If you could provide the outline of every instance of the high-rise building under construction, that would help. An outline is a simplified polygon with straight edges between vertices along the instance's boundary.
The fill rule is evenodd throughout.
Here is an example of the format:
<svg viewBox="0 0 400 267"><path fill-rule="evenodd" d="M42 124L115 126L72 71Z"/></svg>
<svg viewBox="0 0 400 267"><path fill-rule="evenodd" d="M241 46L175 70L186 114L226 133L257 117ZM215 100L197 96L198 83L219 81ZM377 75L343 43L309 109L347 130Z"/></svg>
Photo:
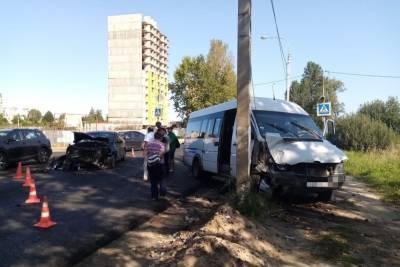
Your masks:
<svg viewBox="0 0 400 267"><path fill-rule="evenodd" d="M139 126L148 125L154 125L157 120L161 121L164 126L168 123L168 79L167 75L168 57L168 40L166 36L159 31L156 21L150 17L139 14L108 16L108 116L109 122L121 124L126 124Z"/></svg>

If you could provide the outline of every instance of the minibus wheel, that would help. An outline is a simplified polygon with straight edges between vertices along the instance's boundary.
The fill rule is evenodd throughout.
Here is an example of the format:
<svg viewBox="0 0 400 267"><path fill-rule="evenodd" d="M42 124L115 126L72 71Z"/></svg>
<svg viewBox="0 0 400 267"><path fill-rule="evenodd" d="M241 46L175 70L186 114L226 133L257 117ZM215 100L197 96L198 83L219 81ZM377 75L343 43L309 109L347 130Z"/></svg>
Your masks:
<svg viewBox="0 0 400 267"><path fill-rule="evenodd" d="M334 190L329 190L327 191L319 192L317 197L318 201L325 202L327 202L331 200L332 199L333 191Z"/></svg>
<svg viewBox="0 0 400 267"><path fill-rule="evenodd" d="M278 199L282 197L284 195L284 191L282 186L276 186L272 187L272 198Z"/></svg>
<svg viewBox="0 0 400 267"><path fill-rule="evenodd" d="M194 178L199 179L201 178L203 172L202 169L200 162L201 161L197 158L195 159L194 160L192 166L192 174Z"/></svg>

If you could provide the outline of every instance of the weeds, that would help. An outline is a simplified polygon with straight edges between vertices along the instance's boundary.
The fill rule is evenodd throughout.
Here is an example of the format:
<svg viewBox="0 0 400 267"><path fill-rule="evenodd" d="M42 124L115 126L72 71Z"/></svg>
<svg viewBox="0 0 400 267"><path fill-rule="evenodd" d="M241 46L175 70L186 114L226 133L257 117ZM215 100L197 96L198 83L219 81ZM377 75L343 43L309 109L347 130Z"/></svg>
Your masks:
<svg viewBox="0 0 400 267"><path fill-rule="evenodd" d="M350 151L346 153L349 159L346 163L346 172L364 181L378 190L384 195L384 200L400 205L400 146L388 150L382 151L358 152Z"/></svg>
<svg viewBox="0 0 400 267"><path fill-rule="evenodd" d="M278 210L282 209L279 204L273 201L268 199L263 193L257 192L252 192L247 193L240 201L236 201L235 208L240 211L240 213L248 217L251 217L257 219L261 219Z"/></svg>

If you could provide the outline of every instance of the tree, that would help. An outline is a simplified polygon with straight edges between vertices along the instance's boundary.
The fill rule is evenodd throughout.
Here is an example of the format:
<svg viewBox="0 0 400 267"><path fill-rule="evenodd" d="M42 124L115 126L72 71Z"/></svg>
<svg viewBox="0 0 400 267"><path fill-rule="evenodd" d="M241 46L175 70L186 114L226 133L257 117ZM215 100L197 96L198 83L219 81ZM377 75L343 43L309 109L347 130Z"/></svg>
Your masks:
<svg viewBox="0 0 400 267"><path fill-rule="evenodd" d="M0 114L0 125L5 126L3 125L8 125L9 124L7 119L5 118L3 114Z"/></svg>
<svg viewBox="0 0 400 267"><path fill-rule="evenodd" d="M60 115L58 119L60 121L64 121L65 119L66 114L64 113L60 114Z"/></svg>
<svg viewBox="0 0 400 267"><path fill-rule="evenodd" d="M186 120L191 112L232 99L236 97L236 76L231 56L229 55L228 46L219 40L212 40L210 44L210 49L207 57L200 55L193 57L184 57L181 63L174 73L174 82L169 84L169 88L172 93L172 99L174 103L174 107L181 117Z"/></svg>
<svg viewBox="0 0 400 267"><path fill-rule="evenodd" d="M301 81L294 81L291 86L290 96L290 100L298 104L312 116L317 123L321 123L316 114L316 104L319 102L322 95L322 77L323 71L320 65L313 62L308 62L304 70ZM344 112L344 103L339 102L337 94L344 91L344 86L341 81L324 76L324 84L326 101L332 103L332 109L335 117Z"/></svg>
<svg viewBox="0 0 400 267"><path fill-rule="evenodd" d="M102 111L98 109L98 111L97 109L95 113L95 117L97 121L98 122L104 122L104 117L103 119Z"/></svg>
<svg viewBox="0 0 400 267"><path fill-rule="evenodd" d="M18 123L21 119L19 115L14 115L12 120L12 124L17 125Z"/></svg>
<svg viewBox="0 0 400 267"><path fill-rule="evenodd" d="M104 119L102 115L102 111L98 109L98 110L95 111L93 107L90 110L88 115L84 117L83 116L83 121L87 122L88 123L104 122Z"/></svg>
<svg viewBox="0 0 400 267"><path fill-rule="evenodd" d="M236 97L237 89L237 83L236 74L234 70L233 61L232 57L229 53L228 45L224 44L221 40L212 40L210 44L210 49L208 55L207 54L206 68L208 76L207 83L208 88L212 91L214 100L212 105L227 101L232 99Z"/></svg>
<svg viewBox="0 0 400 267"><path fill-rule="evenodd" d="M50 124L54 122L54 115L49 111L47 111L43 117L42 120L44 122Z"/></svg>
<svg viewBox="0 0 400 267"><path fill-rule="evenodd" d="M400 103L396 97L389 97L386 102L380 100L376 100L367 103L361 106L357 113L360 113L366 115L373 119L378 120L386 124L390 128L400 134Z"/></svg>
<svg viewBox="0 0 400 267"><path fill-rule="evenodd" d="M65 125L65 119L66 115L67 114L64 113L60 114L60 115L57 120L56 127L59 129L64 129Z"/></svg>
<svg viewBox="0 0 400 267"><path fill-rule="evenodd" d="M42 117L42 115L40 111L36 109L33 109L29 110L27 117L27 120L32 123L39 123Z"/></svg>

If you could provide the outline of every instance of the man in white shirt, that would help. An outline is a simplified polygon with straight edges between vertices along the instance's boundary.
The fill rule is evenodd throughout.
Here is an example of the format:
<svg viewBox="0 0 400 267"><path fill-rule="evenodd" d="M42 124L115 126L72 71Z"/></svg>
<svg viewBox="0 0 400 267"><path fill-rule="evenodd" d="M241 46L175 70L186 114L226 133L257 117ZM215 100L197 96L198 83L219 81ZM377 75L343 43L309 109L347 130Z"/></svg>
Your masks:
<svg viewBox="0 0 400 267"><path fill-rule="evenodd" d="M149 127L144 139L145 144L153 140L154 140L154 132L152 128L150 127Z"/></svg>
<svg viewBox="0 0 400 267"><path fill-rule="evenodd" d="M153 140L154 138L154 133L157 132L158 129L161 128L161 122L157 121L156 124L155 128L153 129L152 127L148 127L148 129L146 130L148 130L146 135L145 136L144 141L144 145L148 142Z"/></svg>

